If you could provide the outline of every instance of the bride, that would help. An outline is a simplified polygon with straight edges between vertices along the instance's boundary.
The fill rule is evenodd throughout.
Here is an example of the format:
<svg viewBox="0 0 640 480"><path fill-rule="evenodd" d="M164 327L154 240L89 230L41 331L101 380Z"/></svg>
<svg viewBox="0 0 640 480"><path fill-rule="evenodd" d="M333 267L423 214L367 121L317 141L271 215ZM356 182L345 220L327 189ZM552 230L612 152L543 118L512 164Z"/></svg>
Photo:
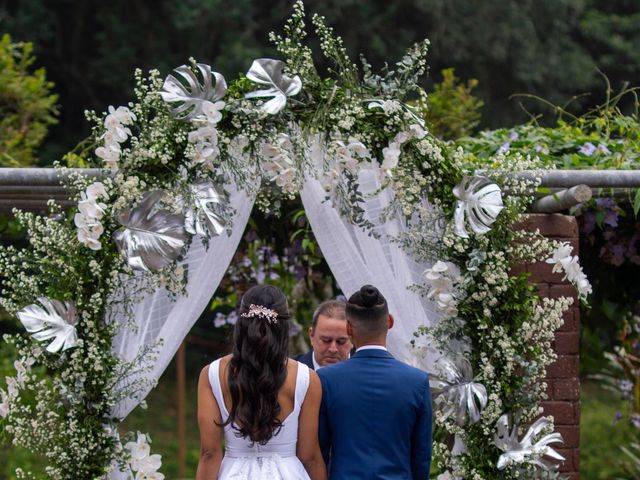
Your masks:
<svg viewBox="0 0 640 480"><path fill-rule="evenodd" d="M233 479L250 480L327 480L326 468L318 445L318 415L322 392L318 376L305 365L288 358L289 313L286 297L278 288L271 286L255 286L247 291L242 298L234 331L232 354L217 360L204 368L200 375L198 389L198 420L201 442L201 453L195 480ZM225 452L223 457L222 442L224 436Z"/></svg>

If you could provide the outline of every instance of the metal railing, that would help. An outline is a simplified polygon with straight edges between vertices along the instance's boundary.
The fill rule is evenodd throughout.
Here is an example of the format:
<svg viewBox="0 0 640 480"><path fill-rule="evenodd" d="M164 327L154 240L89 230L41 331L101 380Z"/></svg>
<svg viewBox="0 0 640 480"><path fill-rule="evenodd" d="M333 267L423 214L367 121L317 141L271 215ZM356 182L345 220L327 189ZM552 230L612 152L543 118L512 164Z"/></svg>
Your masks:
<svg viewBox="0 0 640 480"><path fill-rule="evenodd" d="M630 196L630 191L640 188L640 170L550 170L536 173L524 171L516 173L516 177L531 178L535 175L542 180L541 186L549 189L553 192L536 200L531 208L533 212L552 213L565 210L579 203L589 200L592 195L607 196ZM52 168L0 168L0 211L9 211L13 208L45 212L48 199L53 199L65 208L72 205L62 184L63 179L58 171ZM68 169L67 173L80 173L98 178L105 174L101 169Z"/></svg>

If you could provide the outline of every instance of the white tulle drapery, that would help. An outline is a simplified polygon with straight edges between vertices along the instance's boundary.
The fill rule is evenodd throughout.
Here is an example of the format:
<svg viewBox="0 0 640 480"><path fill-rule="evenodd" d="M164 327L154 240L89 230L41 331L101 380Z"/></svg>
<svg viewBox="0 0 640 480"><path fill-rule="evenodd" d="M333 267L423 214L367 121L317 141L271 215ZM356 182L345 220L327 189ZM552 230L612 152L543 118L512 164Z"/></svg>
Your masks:
<svg viewBox="0 0 640 480"><path fill-rule="evenodd" d="M199 238L194 239L182 264L188 271L187 295L172 300L164 287L146 296L134 306L133 328L129 325L123 327L114 340L113 351L117 357L129 362L133 360L147 347L162 339L162 345L150 372L144 373L145 378L155 380L159 378L175 354L181 343L212 297L229 265L236 250L249 218L254 201L245 193L229 187L230 203L236 213L233 219L233 227L231 235L223 234L210 240L208 250L203 245ZM128 397L119 402L116 406L113 413L116 418L124 418L140 403L137 399ZM117 320L124 324L126 319L121 316ZM125 388L132 378L119 387ZM144 398L150 388L139 397Z"/></svg>
<svg viewBox="0 0 640 480"><path fill-rule="evenodd" d="M382 224L378 221L380 214L389 203L392 192L385 190L374 196L367 195L379 188L379 169L365 169L359 173L360 188L365 197L364 209L366 216L375 226L376 238L341 217L338 211L325 199L326 193L319 180L309 177L306 181L301 196L305 211L321 250L342 292L348 297L365 284L375 285L386 298L395 323L388 336L387 345L390 351L397 359L425 369L434 359L415 356L409 344L414 332L420 325L433 326L440 317L433 305L418 294L408 290L410 286L419 283L424 270L431 265L417 263L391 239L406 229L400 220L394 218Z"/></svg>

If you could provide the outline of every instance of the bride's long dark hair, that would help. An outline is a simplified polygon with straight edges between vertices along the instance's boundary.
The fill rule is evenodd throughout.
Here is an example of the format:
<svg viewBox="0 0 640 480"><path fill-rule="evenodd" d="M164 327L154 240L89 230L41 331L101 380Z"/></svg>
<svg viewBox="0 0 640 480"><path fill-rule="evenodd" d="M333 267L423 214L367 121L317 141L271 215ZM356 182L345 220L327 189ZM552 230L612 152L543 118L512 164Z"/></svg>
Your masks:
<svg viewBox="0 0 640 480"><path fill-rule="evenodd" d="M277 418L281 411L278 401L278 393L287 378L287 366L289 331L289 313L287 299L281 290L273 286L255 286L248 290L242 297L233 336L233 348L228 373L228 384L231 396L232 407L227 420L222 425L232 424L240 437L249 439L263 445L276 434L282 426L282 422ZM269 309L278 315L274 318L270 318L268 313L259 313L255 307Z"/></svg>

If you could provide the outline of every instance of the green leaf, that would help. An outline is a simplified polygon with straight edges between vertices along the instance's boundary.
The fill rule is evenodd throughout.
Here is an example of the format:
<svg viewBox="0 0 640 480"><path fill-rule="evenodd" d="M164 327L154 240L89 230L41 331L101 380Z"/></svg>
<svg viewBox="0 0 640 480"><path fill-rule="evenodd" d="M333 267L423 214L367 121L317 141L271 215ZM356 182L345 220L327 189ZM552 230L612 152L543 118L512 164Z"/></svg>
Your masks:
<svg viewBox="0 0 640 480"><path fill-rule="evenodd" d="M640 189L637 189L634 197L633 206L634 215L637 217L640 210Z"/></svg>

